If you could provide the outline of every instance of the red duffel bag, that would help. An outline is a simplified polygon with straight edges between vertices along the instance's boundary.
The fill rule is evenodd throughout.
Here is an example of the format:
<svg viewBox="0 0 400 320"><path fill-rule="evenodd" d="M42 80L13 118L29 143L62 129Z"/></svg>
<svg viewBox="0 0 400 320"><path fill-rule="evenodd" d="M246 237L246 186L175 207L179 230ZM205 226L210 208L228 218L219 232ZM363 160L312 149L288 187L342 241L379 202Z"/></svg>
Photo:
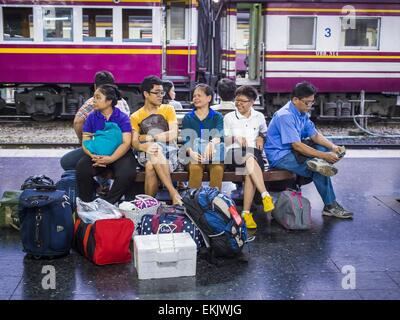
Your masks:
<svg viewBox="0 0 400 320"><path fill-rule="evenodd" d="M97 265L102 265L124 263L132 262L132 256L129 246L134 230L134 225L132 221L126 218L116 219L108 219L98 220L92 224L85 223L79 218L75 221L74 232L74 248L81 254Z"/></svg>

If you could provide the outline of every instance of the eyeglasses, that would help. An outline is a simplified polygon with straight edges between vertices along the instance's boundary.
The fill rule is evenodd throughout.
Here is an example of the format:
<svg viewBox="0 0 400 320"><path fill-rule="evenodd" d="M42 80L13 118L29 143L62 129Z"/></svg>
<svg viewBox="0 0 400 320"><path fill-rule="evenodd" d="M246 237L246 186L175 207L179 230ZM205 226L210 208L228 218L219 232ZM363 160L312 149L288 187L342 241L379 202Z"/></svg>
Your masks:
<svg viewBox="0 0 400 320"><path fill-rule="evenodd" d="M311 106L315 104L315 100L309 101L305 101L302 99L298 99L308 106Z"/></svg>
<svg viewBox="0 0 400 320"><path fill-rule="evenodd" d="M150 93L158 96L164 97L166 94L166 92L162 91L152 92L151 90Z"/></svg>
<svg viewBox="0 0 400 320"><path fill-rule="evenodd" d="M240 100L236 99L235 102L238 103L248 103L252 101L250 100Z"/></svg>

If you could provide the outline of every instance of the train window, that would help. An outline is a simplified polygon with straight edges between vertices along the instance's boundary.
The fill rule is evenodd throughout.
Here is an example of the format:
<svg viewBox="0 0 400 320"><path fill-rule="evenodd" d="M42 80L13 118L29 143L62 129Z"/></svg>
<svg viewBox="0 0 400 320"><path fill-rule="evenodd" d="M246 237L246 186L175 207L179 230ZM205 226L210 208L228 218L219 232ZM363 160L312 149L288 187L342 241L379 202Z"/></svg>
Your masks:
<svg viewBox="0 0 400 320"><path fill-rule="evenodd" d="M250 9L248 8L238 8L237 13L237 17L236 40L236 49L242 54L247 54L249 44L250 32Z"/></svg>
<svg viewBox="0 0 400 320"><path fill-rule="evenodd" d="M44 8L43 7L44 38L45 41L72 41L73 37L72 24L72 8L61 8L48 7Z"/></svg>
<svg viewBox="0 0 400 320"><path fill-rule="evenodd" d="M113 29L113 22L112 9L82 9L83 19L83 28L82 32L84 41L112 41Z"/></svg>
<svg viewBox="0 0 400 320"><path fill-rule="evenodd" d="M315 28L316 22L315 24L316 18L314 17L289 17L289 48L302 48L315 49Z"/></svg>
<svg viewBox="0 0 400 320"><path fill-rule="evenodd" d="M379 32L380 18L356 18L353 22L348 22L349 19L342 19L341 36L341 47L355 47L362 48L362 47L370 49L373 48L377 49L379 41Z"/></svg>
<svg viewBox="0 0 400 320"><path fill-rule="evenodd" d="M33 40L33 12L32 8L3 8L3 26L4 40Z"/></svg>
<svg viewBox="0 0 400 320"><path fill-rule="evenodd" d="M168 17L170 29L169 27L169 40L185 40L185 1L171 1L167 10Z"/></svg>
<svg viewBox="0 0 400 320"><path fill-rule="evenodd" d="M152 42L152 9L123 9L123 41L142 42Z"/></svg>

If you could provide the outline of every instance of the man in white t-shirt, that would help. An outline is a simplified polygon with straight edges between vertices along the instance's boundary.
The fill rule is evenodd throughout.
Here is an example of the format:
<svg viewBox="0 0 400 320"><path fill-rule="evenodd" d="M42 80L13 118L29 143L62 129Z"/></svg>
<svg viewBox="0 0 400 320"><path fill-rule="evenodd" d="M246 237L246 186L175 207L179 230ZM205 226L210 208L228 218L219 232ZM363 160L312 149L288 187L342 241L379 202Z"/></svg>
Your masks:
<svg viewBox="0 0 400 320"><path fill-rule="evenodd" d="M260 192L263 204L264 212L271 212L274 208L272 198L266 190L263 177L264 163L262 153L264 142L264 137L267 131L267 127L264 115L253 108L254 103L257 98L257 92L252 86L240 86L235 93L235 100L236 110L225 115L224 120L224 130L226 149L225 166L236 171L240 168L245 172L243 210L242 215L246 223L247 228L251 229L258 228L250 211L256 190Z"/></svg>

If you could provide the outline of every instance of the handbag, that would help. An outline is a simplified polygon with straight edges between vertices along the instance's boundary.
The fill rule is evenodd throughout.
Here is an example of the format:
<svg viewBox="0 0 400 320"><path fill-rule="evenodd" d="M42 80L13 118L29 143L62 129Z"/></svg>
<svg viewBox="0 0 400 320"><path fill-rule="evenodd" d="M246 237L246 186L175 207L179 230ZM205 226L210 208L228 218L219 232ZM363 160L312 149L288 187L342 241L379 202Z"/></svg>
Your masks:
<svg viewBox="0 0 400 320"><path fill-rule="evenodd" d="M168 232L168 229L160 228L161 225L174 225L175 227L173 233L188 233L192 237L195 242L198 249L204 246L204 240L199 229L196 227L186 214L186 210L183 206L173 205L163 205L165 204L159 206L155 215L143 215L140 223L137 228L138 234L143 235L147 235L159 233L164 233Z"/></svg>
<svg viewBox="0 0 400 320"><path fill-rule="evenodd" d="M278 223L288 230L305 230L310 229L312 225L311 216L311 206L310 202L307 198L303 197L301 192L290 189L279 193L278 199L275 205L275 209L272 211L272 215Z"/></svg>

